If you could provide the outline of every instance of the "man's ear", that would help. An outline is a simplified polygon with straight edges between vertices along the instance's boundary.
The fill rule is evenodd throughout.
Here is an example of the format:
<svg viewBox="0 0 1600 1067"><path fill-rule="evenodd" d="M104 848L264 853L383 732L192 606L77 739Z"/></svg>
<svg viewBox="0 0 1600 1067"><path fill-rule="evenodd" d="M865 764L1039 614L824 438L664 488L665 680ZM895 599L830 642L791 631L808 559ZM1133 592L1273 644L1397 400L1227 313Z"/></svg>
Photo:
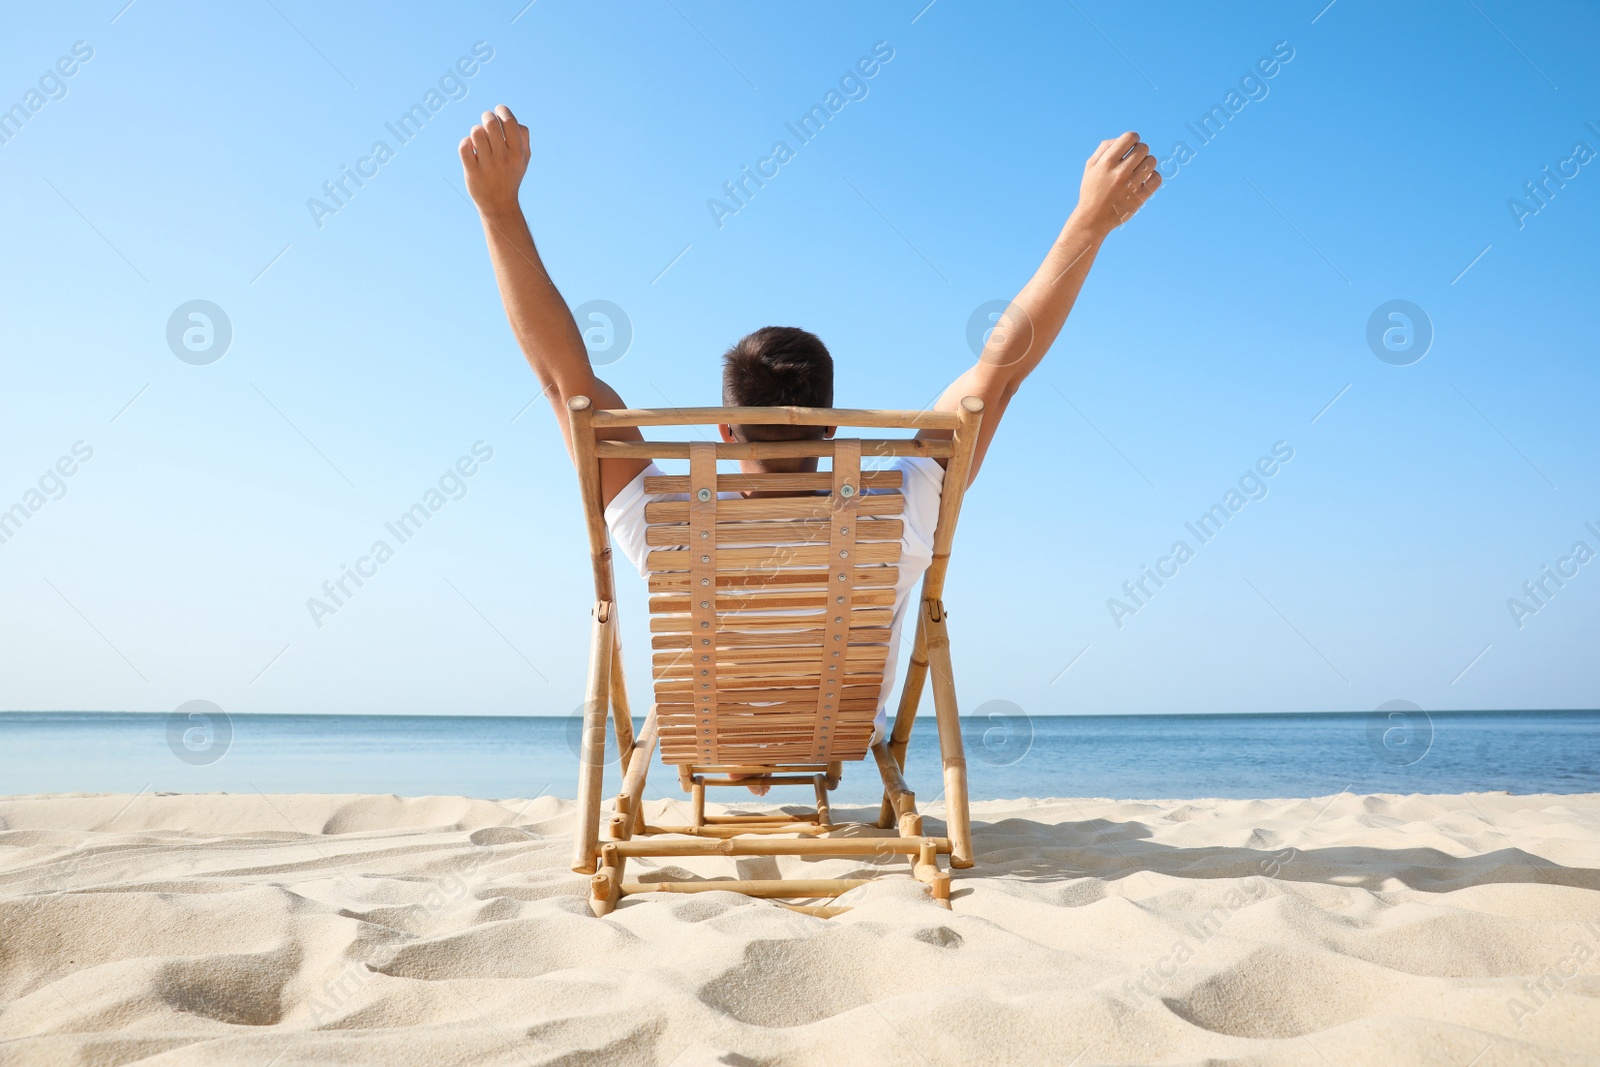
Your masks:
<svg viewBox="0 0 1600 1067"><path fill-rule="evenodd" d="M733 433L730 425L724 424L720 424L718 428L720 436L723 442L728 443L737 443L737 439Z"/></svg>

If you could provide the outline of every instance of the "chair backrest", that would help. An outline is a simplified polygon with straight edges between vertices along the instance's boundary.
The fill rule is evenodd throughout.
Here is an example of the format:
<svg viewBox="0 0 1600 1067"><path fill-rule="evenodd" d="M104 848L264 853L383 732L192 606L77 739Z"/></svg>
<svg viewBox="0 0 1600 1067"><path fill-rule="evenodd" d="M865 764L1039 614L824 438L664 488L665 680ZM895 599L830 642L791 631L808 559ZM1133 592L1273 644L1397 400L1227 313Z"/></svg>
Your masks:
<svg viewBox="0 0 1600 1067"><path fill-rule="evenodd" d="M644 492L665 497L645 505L652 670L662 760L695 767L812 766L864 758L886 676L903 529L901 471L864 469L862 460L915 454L948 461L950 470L935 535L936 585L940 585L962 493L948 491L954 480L964 491L977 413L780 408L591 411L574 397L571 416L592 541L601 538L595 565L598 599L612 601L608 536L598 506L598 461L610 457L688 459L689 474L647 476ZM612 426L791 425L950 430L951 439L873 438L727 443L706 440L626 442L595 440L594 431ZM799 457L819 457L817 473L719 473L717 460ZM786 494L744 498L743 492Z"/></svg>

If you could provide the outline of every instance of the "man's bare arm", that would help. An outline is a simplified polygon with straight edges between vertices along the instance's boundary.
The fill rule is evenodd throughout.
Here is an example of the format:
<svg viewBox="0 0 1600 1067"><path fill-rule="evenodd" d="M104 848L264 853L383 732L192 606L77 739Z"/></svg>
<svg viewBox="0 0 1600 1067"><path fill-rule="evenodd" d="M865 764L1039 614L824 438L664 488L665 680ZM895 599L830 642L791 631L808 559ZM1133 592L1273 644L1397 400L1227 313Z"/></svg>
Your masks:
<svg viewBox="0 0 1600 1067"><path fill-rule="evenodd" d="M486 113L459 146L467 189L479 211L502 299L513 334L552 405L570 455L571 449L566 401L580 395L590 397L599 409L624 406L616 393L594 375L582 337L565 302L542 263L517 196L531 156L529 132L504 105ZM645 465L643 461L607 461L601 463L602 500L607 504ZM641 440L638 429L599 432L602 439Z"/></svg>
<svg viewBox="0 0 1600 1067"><path fill-rule="evenodd" d="M1105 237L1137 211L1163 181L1146 146L1131 132L1102 143L1086 163L1079 201L1038 270L1013 300L990 337L976 364L953 382L934 405L936 410L955 410L963 396L975 396L984 401L985 409L971 472L974 480L1009 402L1025 378L1040 364L1062 329ZM949 438L949 431L921 431L920 437Z"/></svg>

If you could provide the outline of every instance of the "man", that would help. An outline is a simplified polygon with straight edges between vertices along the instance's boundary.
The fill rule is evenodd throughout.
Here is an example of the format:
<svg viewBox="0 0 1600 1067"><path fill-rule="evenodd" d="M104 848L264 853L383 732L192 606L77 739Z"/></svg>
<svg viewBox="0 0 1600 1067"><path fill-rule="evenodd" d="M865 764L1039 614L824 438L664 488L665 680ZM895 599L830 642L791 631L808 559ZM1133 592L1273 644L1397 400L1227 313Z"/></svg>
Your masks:
<svg viewBox="0 0 1600 1067"><path fill-rule="evenodd" d="M1037 271L1012 302L975 364L946 388L934 408L953 411L964 396L976 396L985 404L970 475L975 478L1012 396L1050 348L1062 328L1101 245L1110 232L1133 215L1162 183L1155 159L1134 132L1101 143L1086 163L1078 203ZM566 404L570 397L587 396L601 409L626 407L615 391L595 376L577 325L542 264L517 199L530 156L529 132L504 105L486 113L459 146L467 188L480 213L499 287L513 333L550 400L571 453ZM793 327L765 327L741 339L724 355L723 400L726 406L833 406L831 355L817 336ZM884 676L892 675L905 606L930 561L944 462L913 456L895 464L903 473L904 531L893 631ZM609 528L620 549L642 572L646 552L643 479L648 461L613 459L600 463L601 495ZM831 436L834 428L722 425L724 442ZM740 462L746 473L815 470L815 458ZM638 428L597 431L602 439L640 440ZM922 430L919 437L948 438L950 431ZM881 736L885 711L880 701L877 731Z"/></svg>

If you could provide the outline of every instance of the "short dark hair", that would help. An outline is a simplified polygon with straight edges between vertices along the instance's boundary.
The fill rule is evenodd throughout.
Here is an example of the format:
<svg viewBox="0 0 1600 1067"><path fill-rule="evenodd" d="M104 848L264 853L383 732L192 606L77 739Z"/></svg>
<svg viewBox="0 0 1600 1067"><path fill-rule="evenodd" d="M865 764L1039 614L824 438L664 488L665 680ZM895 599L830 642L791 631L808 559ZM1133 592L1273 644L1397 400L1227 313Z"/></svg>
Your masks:
<svg viewBox="0 0 1600 1067"><path fill-rule="evenodd" d="M800 328L769 326L757 330L740 339L723 356L723 403L728 407L796 406L825 408L833 406L833 358L819 337ZM755 426L740 429L748 438L771 440L820 436L824 431L821 427Z"/></svg>

